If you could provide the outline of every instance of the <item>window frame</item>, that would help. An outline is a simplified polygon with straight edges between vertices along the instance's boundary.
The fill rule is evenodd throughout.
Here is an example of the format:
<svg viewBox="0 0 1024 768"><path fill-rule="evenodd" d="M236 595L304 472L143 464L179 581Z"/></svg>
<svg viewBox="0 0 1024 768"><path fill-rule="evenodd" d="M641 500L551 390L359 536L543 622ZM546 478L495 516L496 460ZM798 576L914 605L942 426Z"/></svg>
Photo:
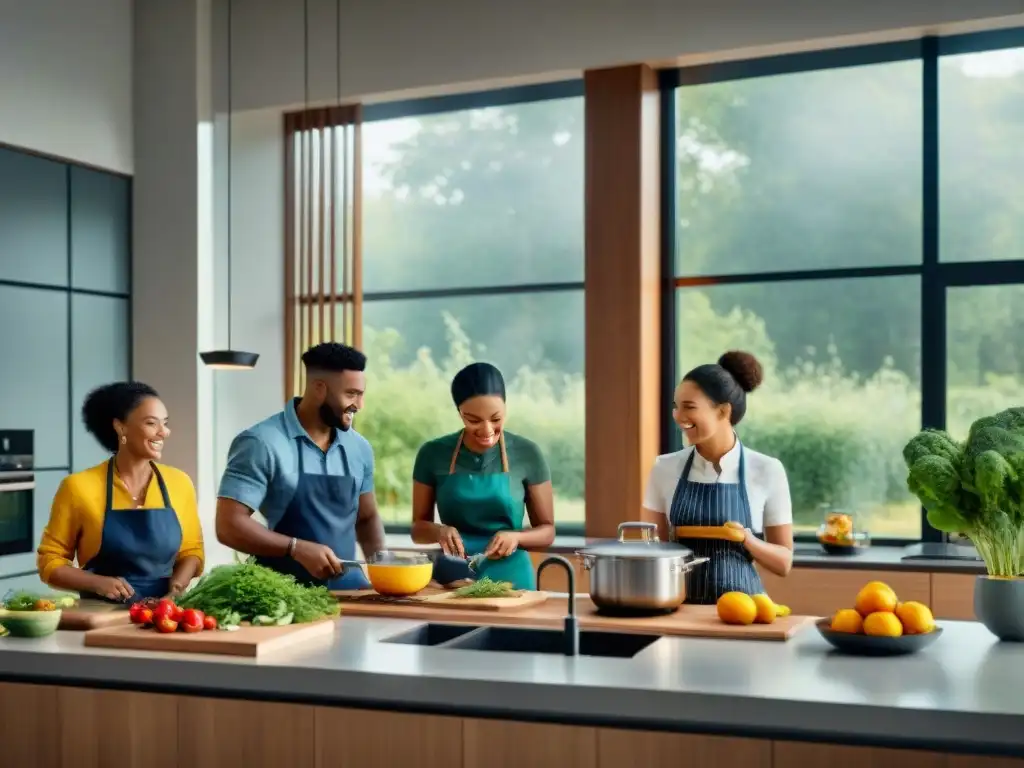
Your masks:
<svg viewBox="0 0 1024 768"><path fill-rule="evenodd" d="M580 78L547 83L534 84L454 94L366 104L361 107L361 128L365 129L373 123L382 121L504 106L511 106L584 96L584 81ZM444 298L494 296L575 291L584 292L584 280L575 281L526 283L423 289L415 290L359 291L361 307L373 301L416 300ZM562 536L583 535L583 523L558 524L556 519L556 533ZM410 524L385 524L385 532L391 534L406 534L412 529ZM286 365L292 365L292 361L286 361Z"/></svg>
<svg viewBox="0 0 1024 768"><path fill-rule="evenodd" d="M680 373L677 369L677 294L680 289L705 284L754 284L771 282L892 276L918 276L921 294L921 427L946 427L947 367L947 334L946 299L948 287L1024 284L1024 260L995 260L976 262L940 262L940 229L939 62L943 56L1024 47L1024 27L946 36L926 36L914 39L659 70L661 118L661 227L662 303L661 396L664 403L671 402ZM907 61L922 61L922 253L920 262L912 265L810 269L761 273L689 276L677 273L676 148L676 89L727 81ZM931 526L921 508L921 539L875 538L877 544L901 545L947 541L947 536ZM683 440L668 413L662 424L660 451L665 453L681 449ZM813 541L813 534L798 534L797 541Z"/></svg>

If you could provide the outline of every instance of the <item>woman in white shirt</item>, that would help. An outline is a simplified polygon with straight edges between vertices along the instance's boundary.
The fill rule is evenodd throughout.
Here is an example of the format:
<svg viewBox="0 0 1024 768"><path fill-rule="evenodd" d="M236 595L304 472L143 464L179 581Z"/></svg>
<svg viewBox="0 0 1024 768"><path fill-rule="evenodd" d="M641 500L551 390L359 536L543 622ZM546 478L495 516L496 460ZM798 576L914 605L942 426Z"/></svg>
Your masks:
<svg viewBox="0 0 1024 768"><path fill-rule="evenodd" d="M678 539L698 556L710 558L707 563L690 573L687 584L687 603L714 604L723 593L736 590L752 595L765 591L753 563L783 577L791 569L793 548L791 499L785 469L778 459L744 448L733 429L745 416L747 394L760 386L764 370L752 354L730 350L714 364L701 365L687 373L675 391L673 417L685 435L688 448L658 457L649 477L643 507L643 519L658 523L661 540L673 537L678 526L724 526L727 522L743 527L743 542L720 539Z"/></svg>

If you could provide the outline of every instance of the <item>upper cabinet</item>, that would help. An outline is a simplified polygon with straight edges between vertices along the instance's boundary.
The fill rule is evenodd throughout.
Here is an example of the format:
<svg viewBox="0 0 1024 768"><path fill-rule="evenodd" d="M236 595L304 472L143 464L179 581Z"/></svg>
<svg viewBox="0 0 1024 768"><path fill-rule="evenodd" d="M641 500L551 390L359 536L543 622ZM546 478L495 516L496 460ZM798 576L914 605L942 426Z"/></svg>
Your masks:
<svg viewBox="0 0 1024 768"><path fill-rule="evenodd" d="M0 147L0 280L62 286L68 286L68 169L64 164Z"/></svg>
<svg viewBox="0 0 1024 768"><path fill-rule="evenodd" d="M70 171L71 181L71 284L73 288L122 294L128 294L130 290L130 181L124 177L73 166Z"/></svg>

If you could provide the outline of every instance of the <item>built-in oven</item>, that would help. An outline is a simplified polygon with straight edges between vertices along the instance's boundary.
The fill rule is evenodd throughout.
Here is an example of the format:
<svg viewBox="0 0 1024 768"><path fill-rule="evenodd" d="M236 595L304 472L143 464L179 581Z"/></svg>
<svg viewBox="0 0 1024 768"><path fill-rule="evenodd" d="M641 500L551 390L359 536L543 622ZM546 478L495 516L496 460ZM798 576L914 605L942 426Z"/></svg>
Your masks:
<svg viewBox="0 0 1024 768"><path fill-rule="evenodd" d="M35 533L33 524L35 488L33 430L0 430L0 556L29 553L33 551L35 542Z"/></svg>

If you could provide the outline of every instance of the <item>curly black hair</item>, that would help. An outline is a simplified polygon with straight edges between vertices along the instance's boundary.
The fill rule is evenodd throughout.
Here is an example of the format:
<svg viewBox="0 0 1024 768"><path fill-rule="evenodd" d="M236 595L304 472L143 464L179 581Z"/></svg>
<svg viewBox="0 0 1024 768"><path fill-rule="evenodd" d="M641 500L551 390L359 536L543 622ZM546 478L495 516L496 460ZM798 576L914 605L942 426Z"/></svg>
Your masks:
<svg viewBox="0 0 1024 768"><path fill-rule="evenodd" d="M131 381L111 383L92 390L87 396L82 407L82 416L85 427L94 436L101 446L111 453L117 453L119 442L118 435L113 425L115 419L122 421L147 397L160 397L155 389L144 383Z"/></svg>
<svg viewBox="0 0 1024 768"><path fill-rule="evenodd" d="M335 342L325 342L309 348L302 356L302 362L307 370L336 373L347 371L365 371L367 358L363 353L353 347Z"/></svg>

